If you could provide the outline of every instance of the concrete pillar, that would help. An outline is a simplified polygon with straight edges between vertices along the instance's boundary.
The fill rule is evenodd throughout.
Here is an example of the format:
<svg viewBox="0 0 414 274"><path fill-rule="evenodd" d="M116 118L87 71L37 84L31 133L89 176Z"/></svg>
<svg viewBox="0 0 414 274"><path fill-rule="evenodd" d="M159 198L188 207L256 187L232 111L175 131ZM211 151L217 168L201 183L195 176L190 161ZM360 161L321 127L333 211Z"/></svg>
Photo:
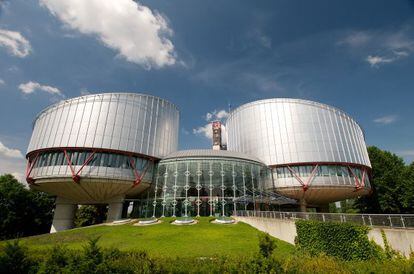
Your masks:
<svg viewBox="0 0 414 274"><path fill-rule="evenodd" d="M55 207L53 220L51 228L50 233L53 233L73 228L74 224L74 219L77 208L77 205L67 200L57 197L56 202L56 207Z"/></svg>
<svg viewBox="0 0 414 274"><path fill-rule="evenodd" d="M307 204L305 200L306 199L301 199L299 200L300 212L307 212Z"/></svg>
<svg viewBox="0 0 414 274"><path fill-rule="evenodd" d="M109 206L107 216L107 222L111 222L122 219L123 203L123 198L119 198L117 199L113 199L113 200L109 202Z"/></svg>

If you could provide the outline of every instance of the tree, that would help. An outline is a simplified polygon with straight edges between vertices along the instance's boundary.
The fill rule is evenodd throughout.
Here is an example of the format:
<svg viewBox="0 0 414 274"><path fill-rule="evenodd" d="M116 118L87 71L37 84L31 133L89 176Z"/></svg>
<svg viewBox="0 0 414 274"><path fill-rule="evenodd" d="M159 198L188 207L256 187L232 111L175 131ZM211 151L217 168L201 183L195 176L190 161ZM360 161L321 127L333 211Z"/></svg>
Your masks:
<svg viewBox="0 0 414 274"><path fill-rule="evenodd" d="M400 194L404 195L403 196L402 198L402 202L404 209L404 213L414 213L414 162L413 162L408 166L407 165L406 170L404 174L404 181L405 179L404 188L404 192Z"/></svg>
<svg viewBox="0 0 414 274"><path fill-rule="evenodd" d="M10 174L0 176L0 239L7 239L22 236L28 236L49 232L53 216L54 199L42 192L39 192L27 189Z"/></svg>
<svg viewBox="0 0 414 274"><path fill-rule="evenodd" d="M96 224L103 223L106 218L106 205L83 205L77 210L75 220L75 226L78 227L82 227Z"/></svg>
<svg viewBox="0 0 414 274"><path fill-rule="evenodd" d="M355 202L354 207L363 213L400 213L413 212L413 208L408 205L411 200L407 195L406 191L409 178L407 178L407 168L402 158L392 153L385 151L373 146L368 147L368 151L372 167L372 172L371 183L373 191L371 195L358 198ZM414 178L411 174L411 182ZM414 168L412 173L414 175Z"/></svg>

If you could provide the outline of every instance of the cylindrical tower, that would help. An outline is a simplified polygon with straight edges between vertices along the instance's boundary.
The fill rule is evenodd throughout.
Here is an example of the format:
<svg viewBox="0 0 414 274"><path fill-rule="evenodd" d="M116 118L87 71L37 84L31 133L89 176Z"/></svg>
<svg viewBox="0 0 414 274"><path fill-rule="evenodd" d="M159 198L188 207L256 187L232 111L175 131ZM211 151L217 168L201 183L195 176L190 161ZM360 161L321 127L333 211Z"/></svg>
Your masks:
<svg viewBox="0 0 414 274"><path fill-rule="evenodd" d="M175 105L163 99L145 94L125 93L104 93L84 96L62 101L45 109L36 117L31 138L26 157L28 159L27 180L31 187L50 193L75 204L107 203L114 200L119 204L120 197L135 196L147 188L152 181L154 164L158 160L168 154L177 150L178 144L179 112Z"/></svg>
<svg viewBox="0 0 414 274"><path fill-rule="evenodd" d="M363 130L351 117L339 109L320 103L297 99L268 99L253 102L241 106L230 113L226 125L228 136L228 149L249 154L255 156L272 168L274 184L277 191L286 196L300 200L301 204L320 205L366 194L370 191L369 174L371 167L364 139Z"/></svg>

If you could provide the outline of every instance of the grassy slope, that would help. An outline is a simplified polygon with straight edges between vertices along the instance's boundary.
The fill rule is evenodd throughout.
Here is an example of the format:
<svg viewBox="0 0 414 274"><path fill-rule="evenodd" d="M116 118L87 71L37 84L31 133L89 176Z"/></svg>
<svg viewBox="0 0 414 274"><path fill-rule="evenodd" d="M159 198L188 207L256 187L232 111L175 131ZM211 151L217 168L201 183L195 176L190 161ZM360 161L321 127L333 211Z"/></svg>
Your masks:
<svg viewBox="0 0 414 274"><path fill-rule="evenodd" d="M115 247L121 250L146 250L151 256L174 257L208 257L217 255L242 256L250 255L258 251L258 230L244 223L240 223L233 225L223 225L213 224L209 222L210 218L200 218L199 224L187 226L176 226L169 224L172 219L167 218L163 219L163 223L158 225L146 226L118 225L120 226L98 226L76 229L53 234L48 234L21 239L21 243L29 247L29 249L40 249L49 248L58 243L74 249L82 248L89 239L100 236L99 245L103 247ZM293 246L283 241L277 240L277 249L276 256L284 256L293 251Z"/></svg>

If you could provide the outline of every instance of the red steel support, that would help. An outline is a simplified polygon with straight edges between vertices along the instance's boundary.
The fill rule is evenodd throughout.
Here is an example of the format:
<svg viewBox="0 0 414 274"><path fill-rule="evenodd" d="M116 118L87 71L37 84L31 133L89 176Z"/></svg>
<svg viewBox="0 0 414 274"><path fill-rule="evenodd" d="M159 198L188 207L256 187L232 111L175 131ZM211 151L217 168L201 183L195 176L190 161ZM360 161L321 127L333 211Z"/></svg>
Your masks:
<svg viewBox="0 0 414 274"><path fill-rule="evenodd" d="M66 149L63 150L66 160L67 160L67 163L70 168L72 175L73 176L75 176L75 172L72 166L71 159L68 155Z"/></svg>
<svg viewBox="0 0 414 274"><path fill-rule="evenodd" d="M91 153L82 165L79 170L76 171L74 166L72 164L72 156L69 157L68 152L74 150L74 148L67 148L61 147L53 150L63 151L68 166L69 166L72 176L72 178L75 183L79 183L81 178L80 175L82 170L86 166L92 161L94 157L97 152L105 152L120 153L121 151L102 149L90 149ZM148 157L143 157L148 160L141 175L139 173L135 168L135 164L131 154L125 154L130 156L130 163L134 173L135 179L132 188L140 184L148 169L150 165L150 162L153 163L155 159ZM30 163L30 158L33 154L28 156L29 158L26 169L26 179L29 184L34 184L35 179L29 177L32 170L39 156L44 150L39 150L35 152L35 159ZM141 158L141 155L137 156Z"/></svg>
<svg viewBox="0 0 414 274"><path fill-rule="evenodd" d="M355 191L357 191L364 188L365 186L366 169L364 167L362 170L362 179L358 178L358 177L354 172L350 166L348 166L348 170L350 173L355 179Z"/></svg>
<svg viewBox="0 0 414 274"><path fill-rule="evenodd" d="M39 153L37 153L33 161L31 163L30 160L30 156L27 163L26 174L26 180L29 185L33 185L35 184L35 180L31 177L30 178L30 174L34 167L36 163L39 156Z"/></svg>
<svg viewBox="0 0 414 274"><path fill-rule="evenodd" d="M68 164L70 168L72 174L72 178L75 183L79 183L81 178L80 175L80 174L82 170L93 158L96 152L97 151L93 151L92 153L86 160L82 165L80 169L76 172L73 166L72 165L71 160L68 155L66 149L63 150L63 151Z"/></svg>
<svg viewBox="0 0 414 274"><path fill-rule="evenodd" d="M295 171L288 165L286 166L291 173L302 186L304 191L305 191L308 189L311 182L315 176L316 174L317 169L319 165L317 163L313 168L311 173L307 181L305 183L299 175L297 175Z"/></svg>
<svg viewBox="0 0 414 274"><path fill-rule="evenodd" d="M144 177L149 167L151 161L153 160L148 160L143 171L141 175L138 172L135 167L135 162L131 156L130 159L130 163L131 167L133 170L135 176L135 180L132 186L132 188L133 188L139 185Z"/></svg>
<svg viewBox="0 0 414 274"><path fill-rule="evenodd" d="M75 176L79 176L83 168L91 161L92 161L94 156L96 152L94 150L91 154L86 160L78 171L77 171Z"/></svg>

